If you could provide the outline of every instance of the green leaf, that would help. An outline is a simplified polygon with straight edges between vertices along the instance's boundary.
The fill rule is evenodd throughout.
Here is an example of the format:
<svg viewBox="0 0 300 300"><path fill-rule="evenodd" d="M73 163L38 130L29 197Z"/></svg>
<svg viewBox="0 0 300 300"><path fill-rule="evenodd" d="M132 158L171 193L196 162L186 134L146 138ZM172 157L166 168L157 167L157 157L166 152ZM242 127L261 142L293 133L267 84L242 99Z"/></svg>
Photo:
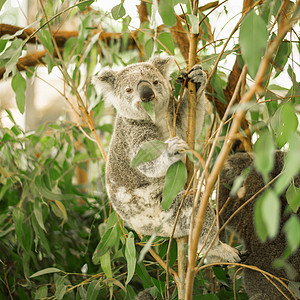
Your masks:
<svg viewBox="0 0 300 300"><path fill-rule="evenodd" d="M15 224L15 231L17 239L24 249L23 238L23 227L24 215L23 211L19 208L15 208L13 212L13 220Z"/></svg>
<svg viewBox="0 0 300 300"><path fill-rule="evenodd" d="M122 18L126 13L125 9L123 5L123 3L121 3L117 5L112 8L111 11L112 17L116 20Z"/></svg>
<svg viewBox="0 0 300 300"><path fill-rule="evenodd" d="M74 37L70 38L69 38L64 45L63 55L64 59L64 61L69 62L72 58L72 53L75 53L76 49L78 45L78 38Z"/></svg>
<svg viewBox="0 0 300 300"><path fill-rule="evenodd" d="M279 199L273 190L268 190L262 197L262 203L261 207L262 213L262 218L267 230L268 235L271 239L276 237L277 234L279 230L280 220L280 214L281 204Z"/></svg>
<svg viewBox="0 0 300 300"><path fill-rule="evenodd" d="M235 178L233 185L230 191L230 195L231 197L235 196L242 185L247 176L249 172L249 168L245 168L240 175Z"/></svg>
<svg viewBox="0 0 300 300"><path fill-rule="evenodd" d="M0 39L0 53L4 50L7 44L8 40L6 39ZM2 1L0 0L0 11L1 9L1 5Z"/></svg>
<svg viewBox="0 0 300 300"><path fill-rule="evenodd" d="M38 224L37 220L36 219L34 214L31 219L32 223L32 225L34 229L36 235L36 239L35 240L37 245L39 239L41 243L41 244L46 251L49 256L52 257L53 257L53 255L50 248L49 243L44 231L41 228Z"/></svg>
<svg viewBox="0 0 300 300"><path fill-rule="evenodd" d="M215 96L219 99L222 103L227 104L224 93L223 92L223 88L224 90L226 86L226 82L215 72L212 77L211 80L211 84L216 92Z"/></svg>
<svg viewBox="0 0 300 300"><path fill-rule="evenodd" d="M64 296L67 290L67 286L64 283L64 277L59 277L57 281L56 282L56 287L55 296L57 300L59 300L63 299Z"/></svg>
<svg viewBox="0 0 300 300"><path fill-rule="evenodd" d="M262 209L263 197L261 197L256 201L254 209L254 221L256 232L259 238L262 242L265 242L267 238L268 234L266 226L264 223L262 215Z"/></svg>
<svg viewBox="0 0 300 300"><path fill-rule="evenodd" d="M289 41L285 40L280 44L280 45L275 57L274 66L276 70L277 73L276 73L275 77L279 75L283 70L283 69L286 64L291 53L291 46Z"/></svg>
<svg viewBox="0 0 300 300"><path fill-rule="evenodd" d="M107 278L112 278L112 274L111 261L110 254L111 253L107 252L102 256L100 257L100 261L101 267L105 274ZM88 297L87 299L89 299Z"/></svg>
<svg viewBox="0 0 300 300"><path fill-rule="evenodd" d="M88 299L86 298L87 292L83 286L81 285L80 285L77 290L81 298L80 299L80 300L83 299ZM77 300L77 297L76 298Z"/></svg>
<svg viewBox="0 0 300 300"><path fill-rule="evenodd" d="M142 280L144 288L148 288L152 286L152 282L151 277L148 272L143 262L140 262L140 263L136 265L136 272L140 279Z"/></svg>
<svg viewBox="0 0 300 300"><path fill-rule="evenodd" d="M41 203L41 199L37 198L36 198L34 202L34 213L37 221L41 228L46 232L45 226L44 225L42 212Z"/></svg>
<svg viewBox="0 0 300 300"><path fill-rule="evenodd" d="M95 300L99 299L97 298L100 291L100 285L99 281L95 280L93 281L89 284L89 286L87 290L86 298L85 299Z"/></svg>
<svg viewBox="0 0 300 300"><path fill-rule="evenodd" d="M282 148L288 141L291 135L295 132L296 132L298 125L298 119L293 105L289 103L287 103L278 108L271 120L271 125L274 132L276 138L275 141L279 148Z"/></svg>
<svg viewBox="0 0 300 300"><path fill-rule="evenodd" d="M48 293L48 287L46 286L42 286L39 288L38 289L35 295L35 299L34 297L35 300L39 300L47 297Z"/></svg>
<svg viewBox="0 0 300 300"><path fill-rule="evenodd" d="M293 70L293 68L289 64L287 71L292 82L292 86L286 95L286 97L291 97L291 99L293 102L294 103L299 103L300 101L300 82L296 81L297 77Z"/></svg>
<svg viewBox="0 0 300 300"><path fill-rule="evenodd" d="M37 188L41 195L47 199L56 200L61 200L59 201L68 200L75 200L73 199L77 196L70 194L63 194L55 193L49 190L46 186L41 176L37 176L35 182Z"/></svg>
<svg viewBox="0 0 300 300"><path fill-rule="evenodd" d="M191 30L193 34L198 34L199 32L199 20L197 16L192 14L188 14L189 19L189 23L191 26Z"/></svg>
<svg viewBox="0 0 300 300"><path fill-rule="evenodd" d="M254 152L255 154L254 159L254 163L257 170L257 171L261 173L263 177L266 182L268 181L268 175L271 171L273 169L274 161L274 155L275 147L273 143L273 139L272 136L269 131L264 131L257 141L256 142L254 146Z"/></svg>
<svg viewBox="0 0 300 300"><path fill-rule="evenodd" d="M30 278L32 278L47 274L53 273L62 272L60 269L51 267L49 268L47 268L39 271L31 275Z"/></svg>
<svg viewBox="0 0 300 300"><path fill-rule="evenodd" d="M158 41L160 41L160 43L158 43L158 49L160 49L167 52L170 51L172 54L173 56L175 53L175 45L172 37L170 33L166 32L162 32L164 33L160 33L158 37Z"/></svg>
<svg viewBox="0 0 300 300"><path fill-rule="evenodd" d="M52 55L54 47L53 46L51 34L48 30L40 30L38 34L41 42L44 46L49 52Z"/></svg>
<svg viewBox="0 0 300 300"><path fill-rule="evenodd" d="M7 0L0 0L0 10L1 10L6 1Z"/></svg>
<svg viewBox="0 0 300 300"><path fill-rule="evenodd" d="M167 144L161 141L157 140L151 140L153 141L146 142L141 146L138 152L131 162L131 167L134 168L143 163L151 161L159 157L167 148Z"/></svg>
<svg viewBox="0 0 300 300"><path fill-rule="evenodd" d="M81 11L86 10L86 8L87 8L96 0L82 1L83 0L79 1L83 3L81 4L79 4L78 7Z"/></svg>
<svg viewBox="0 0 300 300"><path fill-rule="evenodd" d="M212 268L214 272L214 273L217 278L223 285L228 286L229 286L228 281L226 274L227 274L226 270L225 270L221 267L214 267Z"/></svg>
<svg viewBox="0 0 300 300"><path fill-rule="evenodd" d="M176 18L174 10L172 1L168 0L161 0L160 2L159 0L158 10L161 17L165 25L170 27L175 25L176 23Z"/></svg>
<svg viewBox="0 0 300 300"><path fill-rule="evenodd" d="M286 193L286 198L289 205L295 214L298 210L300 206L300 188L298 188L293 184L291 184Z"/></svg>
<svg viewBox="0 0 300 300"><path fill-rule="evenodd" d="M166 175L164 189L163 188L162 208L166 210L169 209L173 201L179 192L181 191L185 184L187 179L187 172L186 167L183 162L180 160L170 166L168 170Z"/></svg>
<svg viewBox="0 0 300 300"><path fill-rule="evenodd" d="M293 177L297 175L300 170L300 157L299 153L300 145L300 139L297 133L293 133L295 134L292 134L289 140L289 150L286 154L285 159L285 166L281 175L278 179L275 184L275 188L274 188L277 194L278 195L282 194L289 185Z"/></svg>
<svg viewBox="0 0 300 300"><path fill-rule="evenodd" d="M258 70L260 63L261 59L264 54L268 39L268 31L265 23L261 17L256 14L254 10L251 10L245 17L241 25L240 30L239 38L242 56L248 67L248 71L251 77L254 79Z"/></svg>
<svg viewBox="0 0 300 300"><path fill-rule="evenodd" d="M141 105L149 116L153 122L154 124L155 122L155 118L154 103L151 101L147 102L140 102Z"/></svg>
<svg viewBox="0 0 300 300"><path fill-rule="evenodd" d="M297 282L289 281L288 287L295 295L299 300L300 298L300 282Z"/></svg>
<svg viewBox="0 0 300 300"><path fill-rule="evenodd" d="M118 232L116 226L109 228L102 238L98 245L97 246L92 258L93 263L95 264L99 263L99 259L116 243L118 236Z"/></svg>
<svg viewBox="0 0 300 300"><path fill-rule="evenodd" d="M19 39L14 39L11 43L9 47L1 54L0 59L0 63L3 64L4 62L5 70L6 68L5 73L3 79L6 79L11 72L16 71L16 65L20 56L21 56L24 44L23 40Z"/></svg>
<svg viewBox="0 0 300 300"><path fill-rule="evenodd" d="M129 283L133 276L135 271L136 265L136 259L137 261L136 254L136 250L134 240L134 236L132 232L129 232L128 236L126 240L125 256L127 263L127 270L128 270L126 282L125 284L127 285Z"/></svg>
<svg viewBox="0 0 300 300"><path fill-rule="evenodd" d="M145 54L146 52L147 58L150 58L152 55L154 47L154 43L152 38L148 39L144 44Z"/></svg>
<svg viewBox="0 0 300 300"><path fill-rule="evenodd" d="M16 95L16 102L19 110L22 115L24 113L25 105L25 95L26 85L26 81L20 73L21 72L16 72L16 73L13 77L11 83L12 88L14 91Z"/></svg>
<svg viewBox="0 0 300 300"><path fill-rule="evenodd" d="M293 214L285 224L284 226L284 230L286 235L288 245L292 253L296 251L300 245L300 221L297 215Z"/></svg>

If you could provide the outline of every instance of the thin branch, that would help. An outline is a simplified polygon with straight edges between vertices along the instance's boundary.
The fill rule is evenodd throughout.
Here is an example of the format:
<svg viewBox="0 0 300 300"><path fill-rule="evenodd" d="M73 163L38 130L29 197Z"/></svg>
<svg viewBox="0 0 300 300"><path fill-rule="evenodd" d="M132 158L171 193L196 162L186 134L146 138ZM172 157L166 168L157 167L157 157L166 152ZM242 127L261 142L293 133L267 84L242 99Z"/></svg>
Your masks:
<svg viewBox="0 0 300 300"><path fill-rule="evenodd" d="M248 265L237 263L222 263L222 265L233 266L250 269L251 270L259 272L265 276L270 282L270 278L274 279L277 281L284 287L289 291L293 298L293 299L297 300L297 299L293 293L284 282L283 280L263 270L262 270L255 266ZM218 263L213 263L211 264L207 264L198 269L201 270L218 265ZM273 284L285 297L287 299L289 299L277 286Z"/></svg>

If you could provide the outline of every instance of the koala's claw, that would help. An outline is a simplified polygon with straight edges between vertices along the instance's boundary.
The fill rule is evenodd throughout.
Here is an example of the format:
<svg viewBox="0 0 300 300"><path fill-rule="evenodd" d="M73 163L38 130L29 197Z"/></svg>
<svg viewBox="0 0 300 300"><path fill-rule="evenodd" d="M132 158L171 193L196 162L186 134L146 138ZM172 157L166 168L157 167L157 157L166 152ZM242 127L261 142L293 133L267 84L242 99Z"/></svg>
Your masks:
<svg viewBox="0 0 300 300"><path fill-rule="evenodd" d="M168 151L171 155L175 155L182 154L183 151L188 149L189 148L186 142L178 137L172 137L174 138L170 138L164 142L168 145Z"/></svg>
<svg viewBox="0 0 300 300"><path fill-rule="evenodd" d="M187 83L186 79L188 74L186 73L188 72L182 71L181 71L179 76L177 77L176 82L179 84L184 84L185 80L186 81L186 85Z"/></svg>
<svg viewBox="0 0 300 300"><path fill-rule="evenodd" d="M192 82L196 84L197 91L201 86L204 86L206 82L207 78L207 76L205 72L203 70L202 66L198 64L199 65L195 65L188 73L184 71L182 71L181 70L180 75L176 80L176 82L180 84L184 84L185 82L185 87L187 86L187 82L190 80Z"/></svg>
<svg viewBox="0 0 300 300"><path fill-rule="evenodd" d="M199 83L199 88L201 85L205 85L207 79L207 75L206 74L203 70L202 66L200 65L195 65L190 71L188 75L188 79L192 81L190 82L196 83L198 85Z"/></svg>

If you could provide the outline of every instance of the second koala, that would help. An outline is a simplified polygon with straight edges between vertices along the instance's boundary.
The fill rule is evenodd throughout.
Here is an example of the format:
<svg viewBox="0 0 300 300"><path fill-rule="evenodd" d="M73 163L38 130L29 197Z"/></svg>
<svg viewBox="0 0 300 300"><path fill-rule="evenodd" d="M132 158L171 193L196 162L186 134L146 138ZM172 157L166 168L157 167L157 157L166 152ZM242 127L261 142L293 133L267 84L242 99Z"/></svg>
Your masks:
<svg viewBox="0 0 300 300"><path fill-rule="evenodd" d="M162 194L167 170L174 163L182 159L184 155L180 150L187 149L186 134L188 118L187 111L187 93L185 89L176 120L176 137L170 138L168 121L173 125L173 116L174 106L169 104L170 95L169 70L173 59L156 57L147 62L134 64L126 67L119 71L107 70L100 73L94 80L95 87L103 93L105 102L114 106L117 112L113 135L111 140L106 169L106 187L111 203L119 215L138 233L142 235L151 235L156 232L158 236L166 237L170 236L173 228L175 219L184 191L179 193L168 210L163 210L161 206ZM130 167L131 162L143 144L152 140L160 140L167 144L167 150L158 158L150 162L144 163L135 168ZM198 100L196 113L197 118L196 135L200 134L204 117L204 96L200 96L206 84L206 75L201 66L197 65L188 73L188 79L196 83ZM236 262L240 261L239 252L235 249L223 243L217 238L207 256L211 261ZM187 195L176 227L174 238L187 236L189 232L193 200L193 195ZM212 207L208 207L200 241L202 243L210 229L215 216ZM140 103L153 101L155 114L155 122L153 122ZM217 230L215 225L210 235L205 251L212 240Z"/></svg>

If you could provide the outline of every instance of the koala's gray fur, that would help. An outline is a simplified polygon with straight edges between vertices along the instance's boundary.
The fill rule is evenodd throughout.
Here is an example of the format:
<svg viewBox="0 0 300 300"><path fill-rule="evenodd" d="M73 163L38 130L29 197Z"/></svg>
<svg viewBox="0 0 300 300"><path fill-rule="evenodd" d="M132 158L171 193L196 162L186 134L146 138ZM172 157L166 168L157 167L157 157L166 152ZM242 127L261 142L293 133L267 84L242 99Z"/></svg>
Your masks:
<svg viewBox="0 0 300 300"><path fill-rule="evenodd" d="M229 223L229 227L238 234L238 235L244 242L249 255L246 260L246 264L253 265L278 277L283 278L288 278L284 270L275 268L272 264L275 259L282 257L286 247L286 240L285 235L282 231L282 227L289 217L289 214L284 213L287 203L284 191L280 198L281 202L281 221L280 232L277 237L273 240L261 243L255 232L253 220L255 200L246 205ZM220 177L220 207L222 207L229 196L230 191L227 187L232 185L236 177L240 175L245 168L250 166L250 170L239 192L228 203L221 217L224 222L245 202L260 190L264 185L264 181L261 175L255 169L252 163L253 161L252 156L246 153L237 153L230 156L225 164ZM245 268L244 271L244 277L245 289L248 295L251 300L265 299L272 300L286 299L261 273ZM296 272L295 276L292 280L300 282L300 248L290 257L289 262ZM270 175L270 179L274 178L282 171L284 164L284 152L276 152L274 168ZM294 183L296 187L300 187L300 173L294 179ZM284 293L289 297L291 296L287 290L283 289ZM276 281L275 282L282 290L282 285ZM300 216L299 209L297 215Z"/></svg>
<svg viewBox="0 0 300 300"><path fill-rule="evenodd" d="M187 121L187 93L186 88L183 96L176 121L176 137L170 138L168 126L168 119L172 128L174 107L169 102L171 92L168 74L170 66L174 61L170 58L164 58L156 57L147 62L139 63L128 66L119 71L107 70L100 73L94 80L95 87L103 93L105 101L116 108L117 113L106 166L106 187L111 203L119 215L138 233L142 235L151 235L155 233L163 237L170 237L177 211L181 201L183 192L177 196L168 210L163 210L161 206L162 194L166 172L170 165L183 158L183 154L178 150L187 149L186 139ZM135 168L131 168L130 164L143 143L152 140L159 140L165 142L168 146L167 150L158 158L150 162L142 164ZM201 66L197 65L189 73L188 78L198 85L197 96L198 100L197 109L197 135L201 131L204 115L204 96L200 96L206 84L206 75ZM238 251L223 243L217 239L208 254L212 260L236 262L240 260ZM174 236L176 238L188 235L193 201L193 196L189 195L185 200L176 228ZM205 238L214 218L214 211L210 206L206 214L206 218L203 228L201 242ZM139 103L143 101L154 101L155 124ZM208 245L217 230L216 225L208 241Z"/></svg>

